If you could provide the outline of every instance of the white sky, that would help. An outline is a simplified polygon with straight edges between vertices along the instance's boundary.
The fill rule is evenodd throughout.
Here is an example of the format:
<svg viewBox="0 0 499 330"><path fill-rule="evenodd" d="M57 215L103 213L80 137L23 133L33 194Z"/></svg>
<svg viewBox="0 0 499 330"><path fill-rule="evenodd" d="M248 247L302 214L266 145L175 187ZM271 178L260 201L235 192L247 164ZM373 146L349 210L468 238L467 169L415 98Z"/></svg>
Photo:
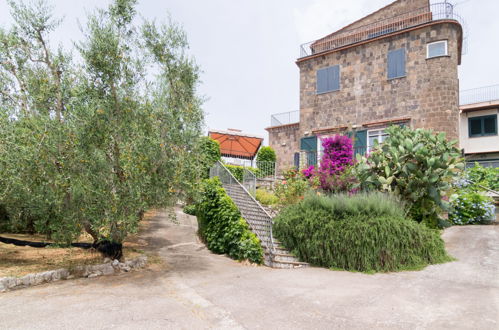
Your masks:
<svg viewBox="0 0 499 330"><path fill-rule="evenodd" d="M203 71L199 94L207 98L204 107L206 118L206 127L219 129L236 128L268 138L264 128L270 126L270 114L299 110L299 73L295 61L299 55L299 45L326 35L392 2L392 0L185 0L139 0L138 11L141 16L166 22L169 12L173 19L183 25L187 33L193 55ZM499 0L456 0L448 2L457 4L456 10L467 22L468 50L459 69L461 89L499 84L499 22L497 15L499 8ZM70 47L72 42L82 37L76 20L85 21L85 13L96 7L106 7L110 0L49 0L55 7L56 16L64 16L65 20L53 37L54 43L62 42L64 46ZM0 24L5 27L11 20L6 0L0 0Z"/></svg>

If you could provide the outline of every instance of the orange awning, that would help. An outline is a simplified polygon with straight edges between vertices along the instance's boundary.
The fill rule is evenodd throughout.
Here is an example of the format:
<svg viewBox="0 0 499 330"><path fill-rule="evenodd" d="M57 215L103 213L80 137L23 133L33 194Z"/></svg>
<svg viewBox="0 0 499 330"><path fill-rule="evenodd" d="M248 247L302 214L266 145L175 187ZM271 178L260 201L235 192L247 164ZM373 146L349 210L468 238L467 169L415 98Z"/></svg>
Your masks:
<svg viewBox="0 0 499 330"><path fill-rule="evenodd" d="M222 156L231 157L243 158L250 159L254 159L263 141L263 138L251 135L236 131L228 131L210 130L208 134L211 138L219 142Z"/></svg>

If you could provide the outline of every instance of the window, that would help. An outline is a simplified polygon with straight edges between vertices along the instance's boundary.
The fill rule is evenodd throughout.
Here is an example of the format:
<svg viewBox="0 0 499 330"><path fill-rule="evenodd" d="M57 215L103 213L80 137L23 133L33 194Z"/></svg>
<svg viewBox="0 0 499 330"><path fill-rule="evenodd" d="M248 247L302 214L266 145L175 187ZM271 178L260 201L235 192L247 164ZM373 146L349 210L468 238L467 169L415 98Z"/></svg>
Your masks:
<svg viewBox="0 0 499 330"><path fill-rule="evenodd" d="M405 66L406 66L405 52L405 48L399 48L401 49L393 50L388 52L387 64L387 71L388 79L400 78L406 76Z"/></svg>
<svg viewBox="0 0 499 330"><path fill-rule="evenodd" d="M468 119L469 137L477 137L484 136L497 135L497 115L490 115L486 116L472 117Z"/></svg>
<svg viewBox="0 0 499 330"><path fill-rule="evenodd" d="M336 91L340 89L340 70L339 65L329 67L317 70L317 77L316 90L317 94L328 93L326 92Z"/></svg>
<svg viewBox="0 0 499 330"><path fill-rule="evenodd" d="M309 137L305 137L301 138L300 143L300 150L306 153L306 166L315 165L317 164L317 137L315 136L311 136Z"/></svg>
<svg viewBox="0 0 499 330"><path fill-rule="evenodd" d="M443 56L447 56L448 54L447 44L447 40L442 40L444 41L439 41L427 44L427 58L431 58Z"/></svg>
<svg viewBox="0 0 499 330"><path fill-rule="evenodd" d="M382 129L378 130L372 130L368 131L368 152L371 152L374 147L376 143L376 140L380 145L389 135Z"/></svg>

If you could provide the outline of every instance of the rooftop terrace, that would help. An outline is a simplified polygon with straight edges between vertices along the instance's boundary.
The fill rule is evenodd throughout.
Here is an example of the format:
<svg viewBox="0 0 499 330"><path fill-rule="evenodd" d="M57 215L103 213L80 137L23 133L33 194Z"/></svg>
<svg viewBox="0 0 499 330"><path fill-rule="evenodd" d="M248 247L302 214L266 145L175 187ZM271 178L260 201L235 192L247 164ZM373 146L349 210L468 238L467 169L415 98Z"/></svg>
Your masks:
<svg viewBox="0 0 499 330"><path fill-rule="evenodd" d="M328 36L300 45L300 59L310 56L326 52L346 46L382 36L394 33L420 25L440 20L454 20L458 22L463 26L464 22L460 16L456 13L453 5L447 2L443 3L437 3L427 6L399 15L370 24L351 29L341 30Z"/></svg>

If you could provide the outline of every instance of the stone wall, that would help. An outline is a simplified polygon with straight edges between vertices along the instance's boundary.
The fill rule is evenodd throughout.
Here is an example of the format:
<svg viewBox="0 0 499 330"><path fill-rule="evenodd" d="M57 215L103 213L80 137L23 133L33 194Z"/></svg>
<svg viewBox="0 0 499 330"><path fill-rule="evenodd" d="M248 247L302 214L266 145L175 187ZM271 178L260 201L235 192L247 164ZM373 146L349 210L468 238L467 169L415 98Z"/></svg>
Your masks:
<svg viewBox="0 0 499 330"><path fill-rule="evenodd" d="M300 138L299 133L299 123L294 124L286 125L268 128L266 129L269 133L269 145L275 150L277 158L277 170L279 174L283 169L284 170L293 166L294 154L295 152L299 151L299 142Z"/></svg>
<svg viewBox="0 0 499 330"><path fill-rule="evenodd" d="M432 25L334 52L321 56L298 62L300 73L300 122L299 135L292 140L297 141L308 132L312 132L320 128L361 125L368 123L393 119L411 117L410 125L415 128L423 127L446 132L449 139L459 138L459 119L458 96L459 87L457 69L459 58L458 42L461 32L460 25L449 23L437 23ZM316 70L340 64L340 90L318 95L316 93ZM406 51L406 77L387 80L387 51L404 47ZM426 43L448 39L448 56L426 59Z"/></svg>
<svg viewBox="0 0 499 330"><path fill-rule="evenodd" d="M147 256L141 256L123 263L116 260L110 260L102 264L94 265L78 266L73 269L62 269L47 271L39 273L29 274L22 277L0 277L0 293L8 291L62 280L66 280L81 277L86 277L91 278L101 276L113 275L122 272L127 272L142 268L147 264Z"/></svg>

